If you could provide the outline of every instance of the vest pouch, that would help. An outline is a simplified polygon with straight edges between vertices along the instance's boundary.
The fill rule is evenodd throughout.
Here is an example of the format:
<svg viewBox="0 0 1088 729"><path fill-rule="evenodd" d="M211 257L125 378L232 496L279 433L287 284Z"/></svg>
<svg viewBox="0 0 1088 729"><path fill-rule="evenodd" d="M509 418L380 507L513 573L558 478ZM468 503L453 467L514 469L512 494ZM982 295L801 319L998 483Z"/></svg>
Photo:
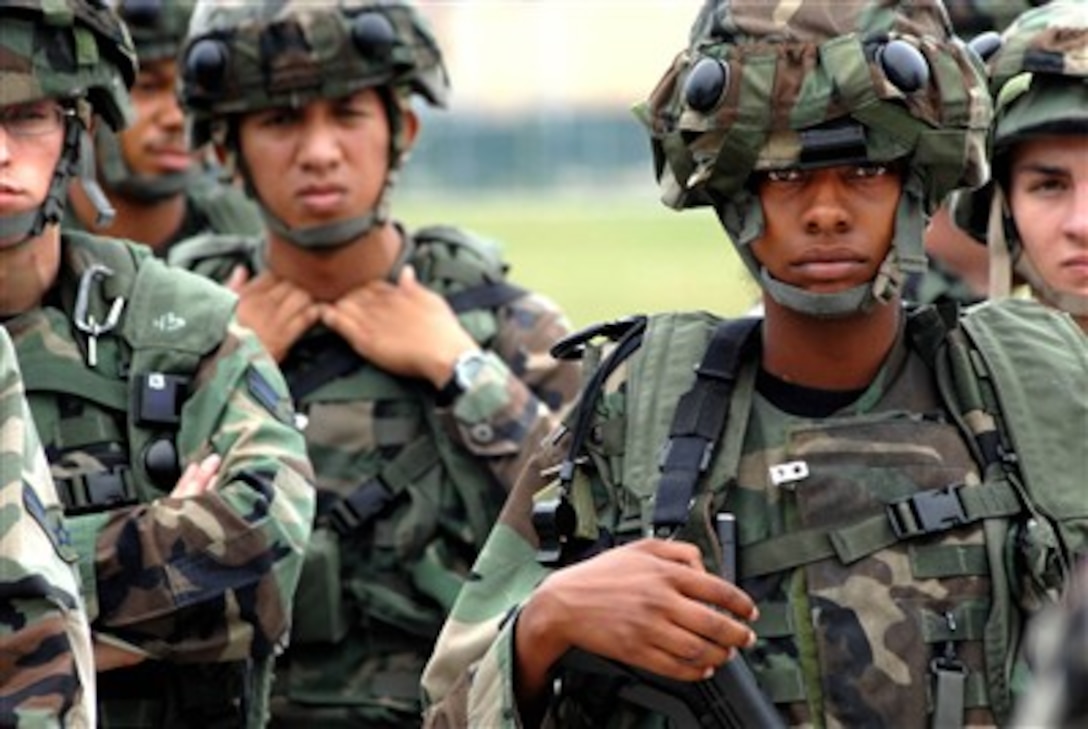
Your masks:
<svg viewBox="0 0 1088 729"><path fill-rule="evenodd" d="M1018 604L1025 610L1033 612L1052 602L1056 601L1061 592L1066 568L1063 558L1063 552L1053 525L1042 515L1034 515L1015 522L1010 528L1005 546L1007 565Z"/></svg>
<svg viewBox="0 0 1088 729"><path fill-rule="evenodd" d="M339 538L330 528L317 528L313 532L305 553L304 562L293 604L292 644L335 643L341 641L347 633L348 627L341 591L341 564Z"/></svg>
<svg viewBox="0 0 1088 729"><path fill-rule="evenodd" d="M991 596L990 575L968 567L967 557L985 548L981 521L960 523L946 513L948 502L980 484L976 467L955 426L905 413L884 412L873 415L845 416L791 427L782 451L768 464L777 475L786 512L795 515L798 531L827 535L816 543L828 545L829 555L802 565L804 580L786 585L782 597L795 607L793 616L796 626L811 621L812 631L798 632L799 654L816 656L825 710L846 725L928 726L935 699L931 661L946 654L964 667L966 678L958 699L966 705L959 712L969 724L992 720L980 705L984 691L973 687L985 677L981 632L964 617ZM921 503L912 532L899 537L889 506ZM835 676L846 684L872 686L864 697L839 688L829 677Z"/></svg>

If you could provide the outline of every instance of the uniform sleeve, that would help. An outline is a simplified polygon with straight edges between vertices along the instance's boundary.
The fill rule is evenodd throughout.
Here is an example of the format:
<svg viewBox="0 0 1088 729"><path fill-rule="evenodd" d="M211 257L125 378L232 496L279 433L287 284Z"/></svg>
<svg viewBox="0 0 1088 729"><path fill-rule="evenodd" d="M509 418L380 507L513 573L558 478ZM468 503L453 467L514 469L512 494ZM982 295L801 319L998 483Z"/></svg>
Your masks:
<svg viewBox="0 0 1088 729"><path fill-rule="evenodd" d="M558 461L558 445L537 452L518 481L473 568L473 579L466 582L440 634L422 679L426 727L482 727L511 728L521 726L515 698L514 667L514 629L517 611L550 571L536 561L537 540L530 519L534 495L547 481L541 474Z"/></svg>
<svg viewBox="0 0 1088 729"><path fill-rule="evenodd" d="M456 441L488 467L501 484L509 491L541 440L558 425L580 387L580 368L577 362L558 361L548 353L552 345L570 332L569 322L553 301L536 294L526 294L500 310L499 331L488 353L487 364L470 389L461 395L442 415Z"/></svg>
<svg viewBox="0 0 1088 729"><path fill-rule="evenodd" d="M77 582L78 575L73 564L75 555L66 539L61 510L15 368L14 352L0 327L0 556L0 726L22 727L95 726L95 678L90 633Z"/></svg>
<svg viewBox="0 0 1088 729"><path fill-rule="evenodd" d="M181 415L178 448L186 465L215 452L223 458L214 489L187 499L163 498L136 506L74 519L85 581L94 583L87 592L96 599L94 630L152 657L180 662L216 662L268 657L283 648L289 629L290 609L314 512L313 475L280 372L253 335L234 324L219 349L203 361Z"/></svg>

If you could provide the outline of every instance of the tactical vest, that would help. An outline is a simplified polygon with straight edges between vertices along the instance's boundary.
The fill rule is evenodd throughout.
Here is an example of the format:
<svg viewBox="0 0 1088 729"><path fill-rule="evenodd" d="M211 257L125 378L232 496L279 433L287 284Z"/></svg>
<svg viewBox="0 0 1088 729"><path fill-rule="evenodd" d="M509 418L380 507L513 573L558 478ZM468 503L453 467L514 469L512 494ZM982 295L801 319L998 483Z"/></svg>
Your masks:
<svg viewBox="0 0 1088 729"><path fill-rule="evenodd" d="M1083 474L1061 469L1070 455L1055 453L1054 434L1088 426L1088 397L1081 382L1088 368L1082 335L1071 322L1028 302L1011 301L977 307L960 319L932 307L918 310L908 322L902 372L871 414L806 422L779 412L753 394L758 358L753 356L750 336L705 314L665 315L618 325L610 351L588 349L597 370L571 423L571 447L557 483L537 495L534 517L544 560L562 564L649 533L677 536L700 545L709 569L719 571L722 553L715 518L724 509L736 516L738 581L760 604L759 643L745 654L764 692L795 721L822 723L824 703L855 712L831 714L846 726L886 721L869 696L903 696L910 707L895 719L909 723L923 710L937 727L1005 719L1024 675L1016 657L1022 633L1023 611L1061 590L1071 559L1088 546L1088 501L1083 496ZM557 711L571 721L603 722L615 712L616 677L575 675L565 680L565 695L578 697ZM873 642L866 666L852 665L869 647L846 642L860 634L851 602L884 616L894 628ZM623 395L603 386L621 362L628 368ZM559 349L581 349L577 339ZM767 498L779 504L768 513Z"/></svg>
<svg viewBox="0 0 1088 729"><path fill-rule="evenodd" d="M505 499L505 491L485 467L453 441L436 415L436 393L428 383L394 376L362 360L340 337L318 328L296 343L281 366L299 413L318 484L318 515L294 602L291 647L277 666L276 695L291 700L293 707L274 700L274 715L289 726L307 721L306 707L318 707L331 722L334 709L348 712L340 720L402 725L419 717L419 678L436 636ZM412 265L420 282L447 299L466 331L486 350L499 332L499 308L526 293L505 281L506 267L495 248L452 227L430 227L413 232L404 262ZM172 251L170 262L223 281L238 264L257 272L260 241L209 236L186 242Z"/></svg>
<svg viewBox="0 0 1088 729"><path fill-rule="evenodd" d="M223 342L233 311L232 295L183 272L170 271L144 247L78 233L64 233L64 260L77 262L74 268L63 268L58 281L60 308L45 307L36 313L48 321L34 324L19 338L18 352L32 409L66 513L86 519L106 520L110 510L152 501L169 493L181 472L176 439L183 405L199 363ZM105 726L239 726L245 723L243 696L254 668L241 663L186 665L147 663L131 669L119 669L99 676L98 691ZM194 724L178 723L182 711L201 718Z"/></svg>
<svg viewBox="0 0 1088 729"><path fill-rule="evenodd" d="M212 233L253 236L260 235L264 229L264 224L254 203L241 191L227 184L214 181L202 176L187 192L189 204L207 219Z"/></svg>

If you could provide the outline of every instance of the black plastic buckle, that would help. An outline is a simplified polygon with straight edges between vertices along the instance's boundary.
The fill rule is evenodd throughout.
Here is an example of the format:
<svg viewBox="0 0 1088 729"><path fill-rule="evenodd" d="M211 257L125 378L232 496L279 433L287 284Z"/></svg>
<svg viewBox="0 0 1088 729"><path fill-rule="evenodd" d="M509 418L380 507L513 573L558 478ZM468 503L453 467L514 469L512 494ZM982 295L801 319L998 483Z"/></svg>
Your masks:
<svg viewBox="0 0 1088 729"><path fill-rule="evenodd" d="M129 476L128 468L116 467L109 470L79 475L69 478L57 478L58 494L64 503L66 515L75 515L113 510L139 503Z"/></svg>
<svg viewBox="0 0 1088 729"><path fill-rule="evenodd" d="M393 499L393 494L379 478L375 477L366 481L347 497L341 500L329 510L329 524L339 535L346 537L366 525L383 510Z"/></svg>
<svg viewBox="0 0 1088 729"><path fill-rule="evenodd" d="M964 524L968 521L958 494L961 484L952 484L942 488L923 491L889 504L886 508L893 533L900 539L910 538L951 529Z"/></svg>

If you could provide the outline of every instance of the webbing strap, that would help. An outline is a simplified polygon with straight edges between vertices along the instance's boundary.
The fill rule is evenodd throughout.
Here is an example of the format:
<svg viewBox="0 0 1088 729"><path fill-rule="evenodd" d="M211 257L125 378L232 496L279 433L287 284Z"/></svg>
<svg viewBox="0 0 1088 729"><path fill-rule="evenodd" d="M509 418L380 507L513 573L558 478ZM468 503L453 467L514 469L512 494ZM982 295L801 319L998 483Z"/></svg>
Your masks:
<svg viewBox="0 0 1088 729"><path fill-rule="evenodd" d="M302 369L292 365L290 360L284 362L283 369L285 379L294 401L298 403L307 395L324 385L355 370L363 364L363 359L342 339L330 335L315 338L312 344L315 350L320 352L320 356L312 366Z"/></svg>
<svg viewBox="0 0 1088 729"><path fill-rule="evenodd" d="M436 465L441 458L431 436L426 435L416 439L407 445L385 464L376 475L369 478L356 488L351 494L336 503L329 511L330 526L344 537L365 526L408 488Z"/></svg>
<svg viewBox="0 0 1088 729"><path fill-rule="evenodd" d="M964 715L967 671L960 662L944 662L938 659L933 664L932 669L936 677L936 692L933 715L932 729L961 729L964 725Z"/></svg>
<svg viewBox="0 0 1088 729"><path fill-rule="evenodd" d="M696 369L696 378L690 390L681 397L677 406L660 464L661 479L657 490L654 517L654 530L674 530L687 522L690 506L697 481L710 464L714 448L723 431L729 410L730 399L743 356L760 320L756 318L744 318L724 322L715 330L702 360Z"/></svg>
<svg viewBox="0 0 1088 729"><path fill-rule="evenodd" d="M1022 509L1017 493L1005 480L966 488L946 488L923 491L888 505L884 511L847 526L803 530L743 546L740 550L740 578L751 578L798 567L837 556L843 564L849 564L899 541L944 531L984 519L1009 516L1019 513ZM927 504L931 498L956 498L956 518L941 518L944 514L919 509L918 504Z"/></svg>
<svg viewBox="0 0 1088 729"><path fill-rule="evenodd" d="M495 309L527 294L527 290L506 282L493 282L475 286L447 295L446 300L455 313L459 313L479 309Z"/></svg>
<svg viewBox="0 0 1088 729"><path fill-rule="evenodd" d="M23 372L25 392L47 392L68 395L81 400L87 400L114 411L127 412L130 406L128 383L123 380L105 377L88 368L53 357L40 357L30 353L27 357L20 356L20 366Z"/></svg>

